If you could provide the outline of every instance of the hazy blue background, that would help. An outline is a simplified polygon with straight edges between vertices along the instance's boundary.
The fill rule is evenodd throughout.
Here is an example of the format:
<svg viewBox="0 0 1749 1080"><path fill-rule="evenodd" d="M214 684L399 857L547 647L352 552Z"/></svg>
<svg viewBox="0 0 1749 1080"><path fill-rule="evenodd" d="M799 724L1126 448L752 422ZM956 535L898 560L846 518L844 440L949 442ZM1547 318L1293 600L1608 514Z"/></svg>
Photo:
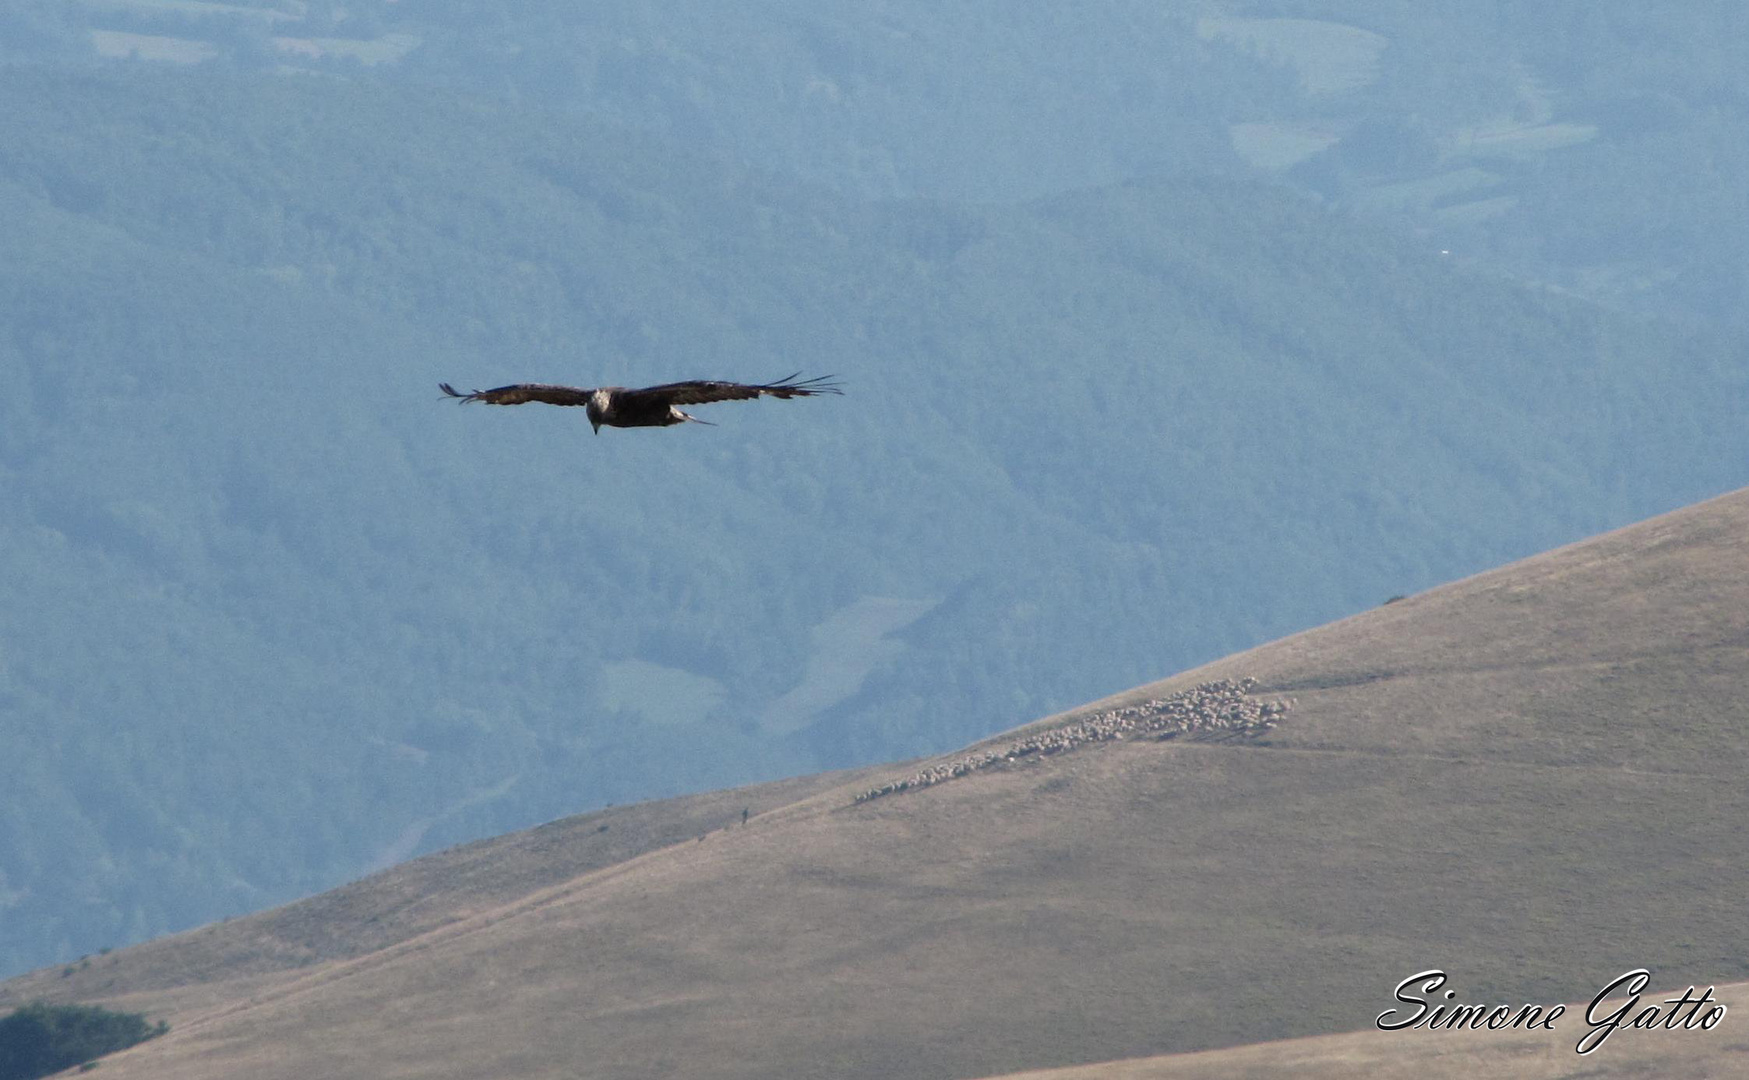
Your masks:
<svg viewBox="0 0 1749 1080"><path fill-rule="evenodd" d="M1056 4L745 0L712 4L12 0L0 26L0 975L286 900L416 853L610 803L935 751L1416 590L1743 484L1745 382L1749 10L1736 2L1469 4L1462 13L1381 1ZM779 377L795 370L843 378L845 398L711 406L715 428L591 433L574 410L454 408L434 388L536 380L587 384Z"/></svg>

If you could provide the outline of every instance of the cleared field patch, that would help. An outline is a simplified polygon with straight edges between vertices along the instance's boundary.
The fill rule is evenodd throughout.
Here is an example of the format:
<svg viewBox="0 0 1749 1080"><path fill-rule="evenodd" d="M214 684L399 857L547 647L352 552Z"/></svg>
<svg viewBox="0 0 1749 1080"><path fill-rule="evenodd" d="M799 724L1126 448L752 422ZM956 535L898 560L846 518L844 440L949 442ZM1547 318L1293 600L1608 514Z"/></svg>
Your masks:
<svg viewBox="0 0 1749 1080"><path fill-rule="evenodd" d="M109 30L91 30L92 44L98 55L108 58L135 59L191 64L211 59L219 55L219 49L204 41L157 35L151 35Z"/></svg>
<svg viewBox="0 0 1749 1080"><path fill-rule="evenodd" d="M1304 92L1316 96L1337 95L1367 86L1378 78L1378 58L1389 42L1383 35L1356 27L1317 19L1210 17L1199 20L1197 30L1202 38L1226 40L1267 61L1291 66L1299 75Z"/></svg>

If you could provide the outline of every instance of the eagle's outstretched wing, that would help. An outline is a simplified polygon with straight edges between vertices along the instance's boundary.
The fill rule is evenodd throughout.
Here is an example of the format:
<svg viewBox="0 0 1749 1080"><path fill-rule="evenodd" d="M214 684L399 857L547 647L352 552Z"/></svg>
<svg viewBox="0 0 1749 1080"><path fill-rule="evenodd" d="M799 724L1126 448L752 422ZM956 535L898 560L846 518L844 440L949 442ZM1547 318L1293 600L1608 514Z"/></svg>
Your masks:
<svg viewBox="0 0 1749 1080"><path fill-rule="evenodd" d="M595 391L591 389L547 384L516 384L483 391L477 390L464 395L446 383L440 383L440 389L449 396L459 398L463 404L474 401L498 405L513 405L531 402L540 402L563 406L585 406Z"/></svg>
<svg viewBox="0 0 1749 1080"><path fill-rule="evenodd" d="M679 405L700 404L721 401L754 399L763 396L771 396L783 399L828 394L843 394L830 375L798 380L799 372L768 384L744 384L721 381L696 380L621 391L623 398L631 401Z"/></svg>

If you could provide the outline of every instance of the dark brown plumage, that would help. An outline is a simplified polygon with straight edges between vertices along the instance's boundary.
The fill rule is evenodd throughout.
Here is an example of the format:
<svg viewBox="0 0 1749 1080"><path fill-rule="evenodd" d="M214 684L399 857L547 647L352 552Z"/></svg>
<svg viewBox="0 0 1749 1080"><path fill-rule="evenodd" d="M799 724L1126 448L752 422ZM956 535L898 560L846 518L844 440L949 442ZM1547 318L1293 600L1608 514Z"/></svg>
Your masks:
<svg viewBox="0 0 1749 1080"><path fill-rule="evenodd" d="M516 384L464 395L445 382L438 384L444 393L465 403L477 401L500 406L537 402L563 406L583 406L597 435L602 425L623 427L666 426L687 422L707 423L681 410L678 406L732 400L746 400L766 396L788 398L843 393L829 375L799 381L799 373L768 384L742 384L729 382L697 380L640 388L609 387L583 388L546 384Z"/></svg>

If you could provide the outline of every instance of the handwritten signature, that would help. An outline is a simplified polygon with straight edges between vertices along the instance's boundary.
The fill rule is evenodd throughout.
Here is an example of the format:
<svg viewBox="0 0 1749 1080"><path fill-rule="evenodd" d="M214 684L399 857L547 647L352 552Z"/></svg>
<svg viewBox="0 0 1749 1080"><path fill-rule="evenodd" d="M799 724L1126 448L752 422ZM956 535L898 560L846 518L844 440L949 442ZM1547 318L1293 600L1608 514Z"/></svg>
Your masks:
<svg viewBox="0 0 1749 1080"><path fill-rule="evenodd" d="M1644 991L1651 979L1650 971L1642 968L1628 971L1601 989L1591 1001L1584 1015L1588 1030L1574 1047L1580 1056L1594 1052L1619 1029L1710 1030L1723 1020L1728 1007L1715 1001L1713 985L1701 993L1692 985L1679 997L1667 998L1658 1003L1642 1005ZM1395 1000L1413 1009L1392 1008L1379 1015L1375 1026L1388 1031L1416 1028L1432 1030L1554 1030L1554 1024L1566 1011L1565 1004L1520 1006L1454 1003L1458 992L1446 988L1447 974L1442 970L1432 969L1410 976L1395 987ZM1611 998L1624 992L1627 996L1611 1011L1605 1011ZM1432 999L1443 997L1444 1002L1435 1004Z"/></svg>

